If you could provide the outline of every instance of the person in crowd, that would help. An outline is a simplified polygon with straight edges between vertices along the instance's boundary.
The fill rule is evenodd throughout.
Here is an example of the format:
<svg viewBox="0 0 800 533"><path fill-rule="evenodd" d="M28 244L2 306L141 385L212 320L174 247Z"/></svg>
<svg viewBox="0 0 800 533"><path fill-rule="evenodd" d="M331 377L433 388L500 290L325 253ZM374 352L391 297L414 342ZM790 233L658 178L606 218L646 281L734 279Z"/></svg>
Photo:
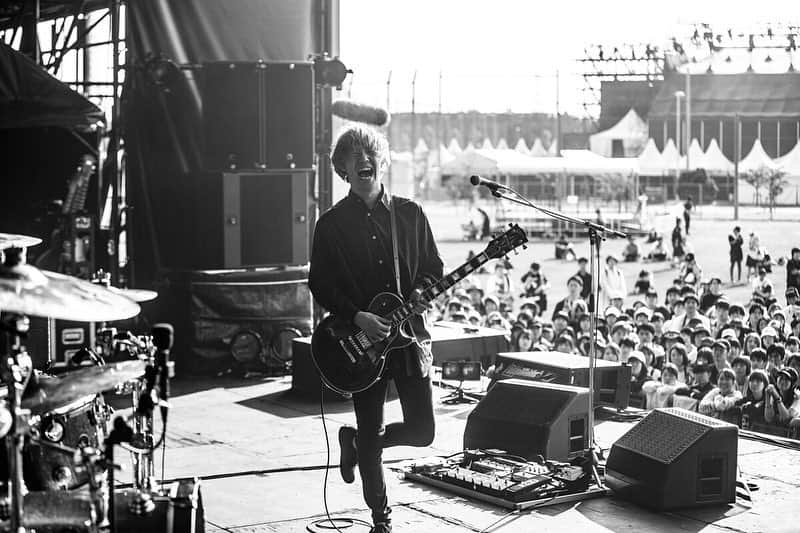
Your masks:
<svg viewBox="0 0 800 533"><path fill-rule="evenodd" d="M797 287L788 287L785 292L786 305L785 308L785 314L787 322L791 323L794 319L800 319L800 293Z"/></svg>
<svg viewBox="0 0 800 533"><path fill-rule="evenodd" d="M677 390L675 394L688 396L698 401L698 403L702 401L706 394L707 394L716 387L710 380L712 367L708 364L697 362L692 365L693 382L685 389Z"/></svg>
<svg viewBox="0 0 800 533"><path fill-rule="evenodd" d="M685 311L675 316L666 327L680 332L684 328L690 325L691 321L696 320L710 331L710 322L708 318L702 315L699 311L699 298L695 293L691 292L684 295L684 301Z"/></svg>
<svg viewBox="0 0 800 533"><path fill-rule="evenodd" d="M583 312L578 315L577 329L577 333L580 335L587 334L591 335L592 332L591 327L591 317L587 312Z"/></svg>
<svg viewBox="0 0 800 533"><path fill-rule="evenodd" d="M533 344L533 335L530 329L523 329L517 337L515 346L513 346L513 351L518 352L526 352L531 351Z"/></svg>
<svg viewBox="0 0 800 533"><path fill-rule="evenodd" d="M746 394L738 403L741 411L741 425L742 429L750 429L752 424L766 424L766 390L769 386L769 380L767 374L762 370L755 369L748 377Z"/></svg>
<svg viewBox="0 0 800 533"><path fill-rule="evenodd" d="M617 343L613 342L606 343L606 345L602 353L602 358L607 361L618 362L620 361L621 348Z"/></svg>
<svg viewBox="0 0 800 533"><path fill-rule="evenodd" d="M691 211L694 206L692 197L689 195L683 205L683 219L684 217L686 235L690 235Z"/></svg>
<svg viewBox="0 0 800 533"><path fill-rule="evenodd" d="M561 233L559 237L555 242L555 258L561 260L576 260L576 255L572 245L567 239L565 234Z"/></svg>
<svg viewBox="0 0 800 533"><path fill-rule="evenodd" d="M800 247L793 247L791 250L791 256L786 262L786 287L800 290Z"/></svg>
<svg viewBox="0 0 800 533"><path fill-rule="evenodd" d="M713 306L713 317L711 324L712 335L715 337L721 337L726 329L730 329L730 323L731 319L729 314L730 304L725 295L721 295L716 301ZM711 308L708 312L712 312Z"/></svg>
<svg viewBox="0 0 800 533"><path fill-rule="evenodd" d="M578 269L575 275L581 278L583 284L580 296L589 306L589 310L593 309L592 284L592 274L588 272L588 261L586 257L581 257L577 259Z"/></svg>
<svg viewBox="0 0 800 533"><path fill-rule="evenodd" d="M502 331L510 331L510 325L503 317L499 311L495 311L490 313L487 317L486 322L486 327Z"/></svg>
<svg viewBox="0 0 800 533"><path fill-rule="evenodd" d="M717 386L704 396L698 407L698 411L703 414L728 421L738 418L737 413L737 403L742 397L741 393L734 388L735 376L733 370L729 368L725 368L719 372Z"/></svg>
<svg viewBox="0 0 800 533"><path fill-rule="evenodd" d="M658 235L655 241L655 243L650 250L645 258L647 261L656 262L662 262L667 260L668 254L666 247L664 243L664 239L662 235Z"/></svg>
<svg viewBox="0 0 800 533"><path fill-rule="evenodd" d="M773 344L768 348L766 349L767 361L767 372L770 378L770 383L776 383L778 373L784 368L785 348L782 344Z"/></svg>
<svg viewBox="0 0 800 533"><path fill-rule="evenodd" d="M523 296L532 299L538 306L541 313L544 313L547 309L547 292L549 288L549 284L544 274L542 273L540 264L536 262L532 262L529 269L522 277L521 282L523 283L524 291Z"/></svg>
<svg viewBox="0 0 800 533"><path fill-rule="evenodd" d="M755 302L750 305L746 327L753 332L761 333L761 321L764 317L765 310L763 305Z"/></svg>
<svg viewBox="0 0 800 533"><path fill-rule="evenodd" d="M569 333L566 332L558 336L557 335L554 345L554 351L567 354L573 354L575 351L575 342L573 336Z"/></svg>
<svg viewBox="0 0 800 533"><path fill-rule="evenodd" d="M678 369L673 363L666 363L662 371L660 383L656 381L648 381L642 385L642 391L646 398L646 408L649 410L656 408L669 406L673 395L680 389L688 389L687 385L678 380Z"/></svg>
<svg viewBox="0 0 800 533"><path fill-rule="evenodd" d="M732 368L729 359L730 345L728 341L724 339L720 339L713 342L711 349L713 354L713 362L718 371L720 371L725 368Z"/></svg>
<svg viewBox="0 0 800 533"><path fill-rule="evenodd" d="M747 333L744 339L743 354L748 356L752 356L753 350L761 348L761 339L759 334L755 332Z"/></svg>
<svg viewBox="0 0 800 533"><path fill-rule="evenodd" d="M768 350L770 346L778 342L778 335L776 330L771 326L765 326L761 332L761 346L766 350Z"/></svg>
<svg viewBox="0 0 800 533"><path fill-rule="evenodd" d="M682 222L680 218L676 217L675 222L675 226L672 231L671 238L672 250L673 248L672 263L673 267L679 265L683 260L685 253L686 236L682 227Z"/></svg>
<svg viewBox="0 0 800 533"><path fill-rule="evenodd" d="M766 372L768 364L767 358L766 351L759 347L757 347L750 352L749 357L751 362L751 366L753 370L762 370Z"/></svg>
<svg viewBox="0 0 800 533"><path fill-rule="evenodd" d="M623 252L623 261L628 262L636 262L639 260L640 256L639 246L636 244L634 235L629 234L627 238L627 242Z"/></svg>
<svg viewBox="0 0 800 533"><path fill-rule="evenodd" d="M759 236L755 232L751 232L749 236L747 255L746 259L747 275L748 281L757 276L758 268L763 262L765 253L761 245Z"/></svg>
<svg viewBox="0 0 800 533"><path fill-rule="evenodd" d="M716 305L717 301L724 297L721 288L722 283L721 278L715 275L712 275L709 280L709 290L701 296L700 307L700 312L705 314Z"/></svg>
<svg viewBox="0 0 800 533"><path fill-rule="evenodd" d="M748 378L751 372L752 368L750 359L744 356L738 356L731 361L731 366L734 372L735 376L734 388L740 392L743 396L746 394L748 387Z"/></svg>
<svg viewBox="0 0 800 533"><path fill-rule="evenodd" d="M606 265L602 272L600 279L600 284L605 300L606 305L612 305L621 310L623 300L627 293L627 288L625 278L623 272L618 266L618 261L616 257L610 254L606 259Z"/></svg>
<svg viewBox="0 0 800 533"><path fill-rule="evenodd" d="M554 321L557 314L564 311L568 317L569 324L577 324L579 313L587 309L585 304L580 296L583 288L583 281L578 275L573 275L567 281L567 296L555 304L552 317ZM580 303L584 305L577 305Z"/></svg>
<svg viewBox="0 0 800 533"><path fill-rule="evenodd" d="M679 381L686 384L690 384L692 381L689 366L690 362L687 353L686 346L681 343L677 343L671 347L669 354L669 363L675 366L678 374L677 377Z"/></svg>
<svg viewBox="0 0 800 533"><path fill-rule="evenodd" d="M741 345L739 341L735 337L729 338L722 338L725 340L727 340L730 346L730 350L728 355L728 359L731 364L734 359L738 357L742 356L741 349Z"/></svg>
<svg viewBox="0 0 800 533"><path fill-rule="evenodd" d="M645 306L652 312L656 312L659 306L658 303L658 292L655 287L651 283L650 287L646 290L645 295Z"/></svg>
<svg viewBox="0 0 800 533"><path fill-rule="evenodd" d="M764 305L768 306L777 301L774 294L774 285L771 279L767 276L767 272L765 268L759 267L757 271L758 273L757 277L751 280L752 298L760 298Z"/></svg>
<svg viewBox="0 0 800 533"><path fill-rule="evenodd" d="M710 375L709 378L712 383L716 386L719 372L715 364L715 358L711 349L707 347L701 347L697 352L696 362L705 365L709 368Z"/></svg>
<svg viewBox="0 0 800 533"><path fill-rule="evenodd" d="M730 281L732 285L734 282L734 267L737 267L737 282L741 282L741 265L743 258L743 239L740 226L734 226L732 234L728 234L730 267Z"/></svg>
<svg viewBox="0 0 800 533"><path fill-rule="evenodd" d="M796 427L800 425L800 392L797 388L798 374L794 369L788 368L783 368L777 375L776 385L771 384L767 387L766 392L767 397L765 411L766 422L782 425Z"/></svg>
<svg viewBox="0 0 800 533"><path fill-rule="evenodd" d="M641 351L635 350L630 353L627 363L631 366L631 393L640 394L642 390L642 385L646 382L650 380L649 373L644 355Z"/></svg>
<svg viewBox="0 0 800 533"><path fill-rule="evenodd" d="M513 287L511 278L508 272L508 266L505 261L499 260L495 265L493 274L489 279L487 283L487 292L495 295L498 299L499 303L513 304Z"/></svg>
<svg viewBox="0 0 800 533"><path fill-rule="evenodd" d="M544 321L542 324L542 341L551 347L552 347L555 337L555 333L553 325L551 321Z"/></svg>
<svg viewBox="0 0 800 533"><path fill-rule="evenodd" d="M681 267L679 278L681 283L685 285L696 286L700 284L702 276L702 270L697 261L694 253L687 253L685 256L685 261Z"/></svg>
<svg viewBox="0 0 800 533"><path fill-rule="evenodd" d="M645 269L644 269L639 272L637 280L636 279L634 290L635 294L642 294L646 295L653 287L652 273Z"/></svg>
<svg viewBox="0 0 800 533"><path fill-rule="evenodd" d="M620 348L620 361L626 361L631 352L637 347L638 339L634 334L627 334L621 341L619 344Z"/></svg>
<svg viewBox="0 0 800 533"><path fill-rule="evenodd" d="M794 352L794 354L787 356L785 362L784 366L788 368L793 368L800 376L800 354Z"/></svg>
<svg viewBox="0 0 800 533"><path fill-rule="evenodd" d="M481 315L485 315L486 311L483 304L484 292L481 288L475 285L472 285L466 289L469 296L471 305L475 311Z"/></svg>

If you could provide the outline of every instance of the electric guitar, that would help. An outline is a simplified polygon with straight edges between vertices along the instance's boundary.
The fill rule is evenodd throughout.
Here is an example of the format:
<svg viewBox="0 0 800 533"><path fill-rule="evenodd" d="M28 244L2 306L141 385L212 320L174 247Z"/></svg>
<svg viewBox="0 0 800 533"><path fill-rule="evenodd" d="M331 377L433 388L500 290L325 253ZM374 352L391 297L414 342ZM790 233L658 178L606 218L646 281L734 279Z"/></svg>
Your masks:
<svg viewBox="0 0 800 533"><path fill-rule="evenodd" d="M391 324L390 334L383 340L375 343L370 341L365 333L351 322L330 315L321 321L312 335L311 351L312 359L324 384L334 391L346 396L366 390L379 380L384 372L387 356L391 351L409 346L413 342L418 342L408 319L417 316L413 311L416 302L404 301L394 293L382 292L373 298L367 311L389 320ZM510 229L490 242L485 250L423 291L422 298L430 302L491 259L500 258L527 242L525 231L516 224L510 224Z"/></svg>

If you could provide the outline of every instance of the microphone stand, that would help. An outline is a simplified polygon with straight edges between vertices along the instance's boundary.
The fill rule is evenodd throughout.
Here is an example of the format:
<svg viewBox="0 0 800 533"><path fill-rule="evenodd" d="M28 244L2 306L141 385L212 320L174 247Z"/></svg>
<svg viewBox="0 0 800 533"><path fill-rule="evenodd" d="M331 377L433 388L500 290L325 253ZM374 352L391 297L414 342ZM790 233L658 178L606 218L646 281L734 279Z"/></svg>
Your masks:
<svg viewBox="0 0 800 533"><path fill-rule="evenodd" d="M500 184L492 183L491 185L484 183L490 190L493 196L513 202L536 210L554 219L581 226L587 228L590 247L590 272L592 276L592 305L589 311L592 340L589 351L589 400L587 429L588 451L588 458L591 464L592 474L598 487L605 488L597 469L598 461L595 453L594 430L594 405L597 326L597 310L599 306L599 289L600 240L605 239L607 235L625 238L626 234L587 219L582 219L540 206L532 202L511 188Z"/></svg>

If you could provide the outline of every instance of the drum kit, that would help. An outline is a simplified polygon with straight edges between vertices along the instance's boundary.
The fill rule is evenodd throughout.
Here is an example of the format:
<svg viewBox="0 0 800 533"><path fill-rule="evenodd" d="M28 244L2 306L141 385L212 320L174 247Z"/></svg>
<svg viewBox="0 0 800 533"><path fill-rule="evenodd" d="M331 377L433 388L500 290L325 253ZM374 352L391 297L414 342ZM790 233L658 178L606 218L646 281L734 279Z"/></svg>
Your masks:
<svg viewBox="0 0 800 533"><path fill-rule="evenodd" d="M0 376L4 390L0 398L0 460L0 531L137 531L151 528L138 527L136 521L152 512L155 500L163 496L155 482L153 452L165 442L169 383L173 367L168 359L173 333L169 324L154 325L152 334L138 336L109 327L107 323L132 318L140 312L139 303L158 297L154 291L120 289L111 287L107 276L101 274L92 282L36 268L25 263L25 248L41 242L35 237L0 233ZM85 347L75 353L69 370L56 376L33 368L32 360L25 348L30 316L103 323L97 334L98 345ZM132 490L115 489L115 471L122 468L114 462L114 446L122 446L131 453L133 470ZM112 408L104 402L103 393L130 394L132 413L127 419L119 415L111 422ZM158 443L155 438L154 408L160 407L162 425ZM106 364L104 354L127 353L127 360Z"/></svg>

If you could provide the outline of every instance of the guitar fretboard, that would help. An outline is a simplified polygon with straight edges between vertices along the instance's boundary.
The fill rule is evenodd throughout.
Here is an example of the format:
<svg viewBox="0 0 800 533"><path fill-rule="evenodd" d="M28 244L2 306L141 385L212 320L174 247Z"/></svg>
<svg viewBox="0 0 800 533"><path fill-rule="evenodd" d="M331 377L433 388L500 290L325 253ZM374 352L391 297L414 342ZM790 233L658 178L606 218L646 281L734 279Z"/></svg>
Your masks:
<svg viewBox="0 0 800 533"><path fill-rule="evenodd" d="M487 262L491 259L486 252L482 252L471 259L456 269L428 288L423 292L423 296L426 300L431 301L455 285ZM392 327L396 327L409 318L413 313L414 302L407 302L395 310L387 317L392 322Z"/></svg>

